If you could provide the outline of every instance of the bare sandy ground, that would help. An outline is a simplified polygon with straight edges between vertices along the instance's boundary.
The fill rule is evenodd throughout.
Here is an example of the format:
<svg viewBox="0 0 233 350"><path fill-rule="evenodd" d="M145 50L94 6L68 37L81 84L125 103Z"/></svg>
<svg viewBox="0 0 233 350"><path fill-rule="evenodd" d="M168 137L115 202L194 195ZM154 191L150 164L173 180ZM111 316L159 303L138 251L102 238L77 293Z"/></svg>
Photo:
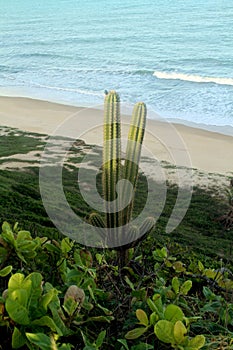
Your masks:
<svg viewBox="0 0 233 350"><path fill-rule="evenodd" d="M197 169L199 175L196 181L207 183L211 178L211 182L220 181L226 182L233 174L232 158L233 154L233 137L216 132L212 132L179 124L173 124L160 120L151 120L149 112L147 121L142 158L142 165L145 172L152 176L156 171L155 163L163 164L163 168L171 174L175 173L174 169L191 168ZM103 122L103 111L99 109L77 107L27 98L4 97L0 97L0 127L7 126L31 132L35 132L44 134L66 136L84 140L86 143L102 145ZM130 117L123 114L122 121L122 129L123 151L129 127ZM147 158L154 159L150 162ZM185 176L191 177L191 173Z"/></svg>

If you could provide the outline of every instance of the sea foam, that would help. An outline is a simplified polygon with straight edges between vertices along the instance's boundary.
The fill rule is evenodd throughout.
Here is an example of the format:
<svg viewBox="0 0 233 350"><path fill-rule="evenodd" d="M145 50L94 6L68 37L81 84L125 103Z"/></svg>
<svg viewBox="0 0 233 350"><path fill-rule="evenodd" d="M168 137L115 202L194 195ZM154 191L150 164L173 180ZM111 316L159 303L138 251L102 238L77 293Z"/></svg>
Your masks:
<svg viewBox="0 0 233 350"><path fill-rule="evenodd" d="M220 85L229 85L233 86L233 78L215 77L209 77L197 75L180 73L174 72L168 72L156 71L152 74L155 76L159 79L176 80L180 80L193 82L200 83L214 83Z"/></svg>

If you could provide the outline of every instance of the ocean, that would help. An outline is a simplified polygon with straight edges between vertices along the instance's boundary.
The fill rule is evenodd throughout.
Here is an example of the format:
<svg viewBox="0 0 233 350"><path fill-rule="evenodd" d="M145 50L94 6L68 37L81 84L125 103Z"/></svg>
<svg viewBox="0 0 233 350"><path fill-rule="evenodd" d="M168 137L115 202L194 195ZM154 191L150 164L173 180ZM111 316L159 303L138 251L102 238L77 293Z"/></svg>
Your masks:
<svg viewBox="0 0 233 350"><path fill-rule="evenodd" d="M104 90L114 89L118 91L123 102L132 103L143 101L156 113L165 118L208 125L225 126L233 126L233 0L118 0L114 1L100 0L36 0L0 0L0 95L26 96L81 106L94 106L103 104Z"/></svg>

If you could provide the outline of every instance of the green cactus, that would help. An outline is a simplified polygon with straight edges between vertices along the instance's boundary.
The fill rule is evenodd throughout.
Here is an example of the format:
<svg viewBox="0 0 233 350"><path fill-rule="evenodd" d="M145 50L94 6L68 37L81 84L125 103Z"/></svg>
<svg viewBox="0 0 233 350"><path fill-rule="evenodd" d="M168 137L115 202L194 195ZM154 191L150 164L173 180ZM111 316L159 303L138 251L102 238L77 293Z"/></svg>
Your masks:
<svg viewBox="0 0 233 350"><path fill-rule="evenodd" d="M146 121L146 106L143 102L139 102L134 106L128 138L127 146L126 151L126 156L123 173L123 178L127 180L124 184L122 192L124 197L129 198L131 189L130 190L129 184L131 183L133 187L133 194L132 199L129 205L123 210L122 215L122 224L124 225L130 222L132 214L134 193L135 194L138 175L140 157L141 153L141 149L143 140Z"/></svg>
<svg viewBox="0 0 233 350"><path fill-rule="evenodd" d="M120 99L118 94L114 91L110 91L106 96L104 105L105 109L104 116L104 136L103 159L103 173L102 177L103 193L106 205L106 226L109 228L114 228L119 226L119 211L117 206L116 197L116 186L118 182L121 178L121 144L120 139L121 135L120 124Z"/></svg>
<svg viewBox="0 0 233 350"><path fill-rule="evenodd" d="M107 237L106 243L110 239L117 247L117 242L122 242L122 235L127 235L126 241L130 242L116 249L118 253L118 262L122 267L126 262L128 249L137 245L153 227L155 222L154 218L147 218L140 227L130 225L133 209L133 201L136 189L141 151L146 121L146 105L141 102L137 103L134 108L131 121L126 150L126 155L124 164L121 155L120 97L115 91L111 91L105 96L104 111L104 139L103 154L102 179L103 195L105 202L105 223L99 214L95 213L91 214L89 221L92 225L101 228L110 228L111 237Z"/></svg>

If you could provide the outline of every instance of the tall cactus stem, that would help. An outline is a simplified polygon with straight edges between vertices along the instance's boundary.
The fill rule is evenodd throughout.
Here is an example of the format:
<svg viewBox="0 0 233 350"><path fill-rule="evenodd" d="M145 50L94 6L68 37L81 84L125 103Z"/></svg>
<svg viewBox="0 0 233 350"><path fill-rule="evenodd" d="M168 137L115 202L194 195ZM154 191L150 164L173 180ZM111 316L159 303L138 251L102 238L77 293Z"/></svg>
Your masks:
<svg viewBox="0 0 233 350"><path fill-rule="evenodd" d="M122 215L122 224L126 224L130 222L132 214L133 204L133 199L136 188L137 180L138 176L139 164L141 153L142 144L144 136L144 132L146 123L146 113L147 115L146 105L142 102L140 102L135 105L133 110L127 145L126 152L126 157L125 161L123 174L123 178L131 183L133 187L133 193L131 203L123 210ZM122 195L129 197L130 193L129 183L126 182L124 186L123 185Z"/></svg>
<svg viewBox="0 0 233 350"><path fill-rule="evenodd" d="M117 201L116 202L117 196L116 187L118 182L121 178L121 145L120 114L120 99L118 94L114 91L110 91L105 97L104 112L104 138L103 161L103 174L102 178L103 184L103 193L106 205L105 212L106 210L106 226L109 228L114 228L120 226L120 225Z"/></svg>

